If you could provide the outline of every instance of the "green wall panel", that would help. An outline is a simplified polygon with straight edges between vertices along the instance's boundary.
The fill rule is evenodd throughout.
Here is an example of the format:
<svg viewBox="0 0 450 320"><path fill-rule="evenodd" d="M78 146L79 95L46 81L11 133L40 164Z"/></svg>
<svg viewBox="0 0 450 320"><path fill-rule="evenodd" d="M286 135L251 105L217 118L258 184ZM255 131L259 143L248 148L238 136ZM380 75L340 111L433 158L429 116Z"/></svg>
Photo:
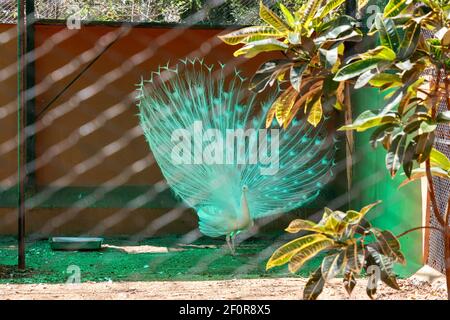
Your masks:
<svg viewBox="0 0 450 320"><path fill-rule="evenodd" d="M375 226L392 231L396 235L408 229L422 225L422 207L420 182L413 182L399 189L400 184L406 177L399 172L393 180L385 167L385 161L386 151L380 146L374 150L369 143L370 135L374 129L363 132L355 132L355 148L354 183L352 193L353 200L351 206L358 209L367 204L380 200L383 202L369 213L368 217ZM397 266L396 271L403 276L409 275L422 266L422 231L416 231L401 238L401 246L408 262L406 266ZM367 109L377 109L382 105L383 97L377 89L364 88L353 93L352 100L354 114L358 114Z"/></svg>

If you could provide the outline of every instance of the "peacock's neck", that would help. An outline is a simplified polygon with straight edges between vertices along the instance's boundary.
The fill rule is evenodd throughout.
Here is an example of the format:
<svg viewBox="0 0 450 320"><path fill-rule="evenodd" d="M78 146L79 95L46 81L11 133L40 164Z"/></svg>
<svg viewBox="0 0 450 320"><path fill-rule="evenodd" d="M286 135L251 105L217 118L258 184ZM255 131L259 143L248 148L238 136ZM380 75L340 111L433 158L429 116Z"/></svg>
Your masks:
<svg viewBox="0 0 450 320"><path fill-rule="evenodd" d="M243 227L246 228L250 227L253 221L252 221L249 208L248 206L247 197L247 191L245 190L242 191L241 199L241 203L242 221Z"/></svg>

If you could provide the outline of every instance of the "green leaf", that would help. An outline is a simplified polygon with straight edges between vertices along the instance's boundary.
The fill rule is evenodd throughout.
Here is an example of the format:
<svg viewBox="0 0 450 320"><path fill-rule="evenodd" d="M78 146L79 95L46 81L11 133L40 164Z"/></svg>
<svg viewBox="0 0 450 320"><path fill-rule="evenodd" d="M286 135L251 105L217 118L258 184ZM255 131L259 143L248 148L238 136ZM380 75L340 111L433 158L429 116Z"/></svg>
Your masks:
<svg viewBox="0 0 450 320"><path fill-rule="evenodd" d="M402 99L408 87L405 84L404 86L398 89L390 96L386 102L384 107L382 111L382 114L388 113L389 112L397 106L398 106Z"/></svg>
<svg viewBox="0 0 450 320"><path fill-rule="evenodd" d="M367 58L369 59L360 60L349 64L338 70L334 78L335 81L343 81L359 76L364 73L368 71L378 67L379 63L386 60L379 58Z"/></svg>
<svg viewBox="0 0 450 320"><path fill-rule="evenodd" d="M432 120L431 116L425 113L421 112L416 112L410 117L408 119L404 128L404 131L409 134L417 130L421 127L422 122L426 121L428 122ZM426 130L425 126L424 128L423 126L422 130Z"/></svg>
<svg viewBox="0 0 450 320"><path fill-rule="evenodd" d="M322 34L315 39L314 38L314 42L318 45L326 41L327 40L335 39L345 32L352 31L353 27L350 23L346 23L341 25L337 25L325 30Z"/></svg>
<svg viewBox="0 0 450 320"><path fill-rule="evenodd" d="M396 58L396 54L393 50L386 46L379 46L377 47L369 50L363 53L358 55L361 59L378 58L388 61L394 61Z"/></svg>
<svg viewBox="0 0 450 320"><path fill-rule="evenodd" d="M302 7L299 11L299 18L300 16L299 23L307 28L315 15L322 2L321 0L308 0Z"/></svg>
<svg viewBox="0 0 450 320"><path fill-rule="evenodd" d="M361 216L359 220L363 218L364 218L364 217L368 212L369 211L374 207L383 201L379 200L375 202L365 206L360 210L360 214Z"/></svg>
<svg viewBox="0 0 450 320"><path fill-rule="evenodd" d="M393 17L399 15L403 10L407 8L408 4L409 1L405 0L390 0L386 6L385 5L384 13L384 17Z"/></svg>
<svg viewBox="0 0 450 320"><path fill-rule="evenodd" d="M292 28L294 28L295 24L295 19L294 17L287 7L285 6L280 2L279 4L281 11L282 12L285 19L288 25Z"/></svg>
<svg viewBox="0 0 450 320"><path fill-rule="evenodd" d="M369 84L375 87L382 87L387 85L394 86L398 86L402 84L401 78L396 74L384 73L379 73L369 81Z"/></svg>
<svg viewBox="0 0 450 320"><path fill-rule="evenodd" d="M359 274L364 264L364 247L359 243L354 240L353 239L353 243L352 243L345 248L345 252L347 259L347 263L345 268L345 272L353 272L357 274Z"/></svg>
<svg viewBox="0 0 450 320"><path fill-rule="evenodd" d="M332 1L328 1L326 5L320 8L317 12L315 16L315 18L323 19L326 16L331 12L340 6L346 1L344 0L330 0Z"/></svg>
<svg viewBox="0 0 450 320"><path fill-rule="evenodd" d="M298 64L293 65L290 70L290 81L293 88L298 92L300 91L301 84L302 82L301 81L303 73L306 69L308 67L308 63L301 63L303 64L298 63Z"/></svg>
<svg viewBox="0 0 450 320"><path fill-rule="evenodd" d="M433 147L430 153L430 158L431 164L432 164L441 168L444 170L449 171L450 169L450 161L445 154L441 153L441 152L434 148Z"/></svg>
<svg viewBox="0 0 450 320"><path fill-rule="evenodd" d="M351 295L353 290L356 285L356 280L355 276L353 272L350 271L345 273L343 279L344 287L347 292L350 297Z"/></svg>
<svg viewBox="0 0 450 320"><path fill-rule="evenodd" d="M399 48L398 56L400 60L404 60L407 59L415 52L418 45L421 33L421 28L420 24L415 23L411 23L405 31L404 36Z"/></svg>
<svg viewBox="0 0 450 320"><path fill-rule="evenodd" d="M366 110L358 116L352 124L344 126L338 129L339 131L348 130L355 130L355 129L359 132L361 132L373 127L374 127L389 123L399 123L399 119L397 114L393 113L381 114L374 114L371 110Z"/></svg>
<svg viewBox="0 0 450 320"><path fill-rule="evenodd" d="M388 135L392 133L392 131L396 124L394 123L388 123L383 125L376 128L370 137L370 143L373 148L377 147L378 142L383 141L386 137Z"/></svg>
<svg viewBox="0 0 450 320"><path fill-rule="evenodd" d="M397 52L399 45L400 41L399 37L394 21L390 18L383 18L383 14L377 14L375 18L375 26L378 31L381 44L391 49L395 52Z"/></svg>
<svg viewBox="0 0 450 320"><path fill-rule="evenodd" d="M359 223L361 219L365 218L364 217L371 208L382 202L378 201L376 202L368 205L362 208L360 211L350 210L347 211L345 217L344 216L343 221L347 224L353 225Z"/></svg>
<svg viewBox="0 0 450 320"><path fill-rule="evenodd" d="M272 86L276 81L279 74L289 69L292 64L290 60L284 59L279 59L277 60L270 60L262 64L256 72L252 78L249 85L249 89L259 93L265 90L268 86Z"/></svg>
<svg viewBox="0 0 450 320"><path fill-rule="evenodd" d="M413 160L415 156L415 152L417 144L413 139L407 146L405 152L403 160L403 168L404 172L408 178L410 178L413 166Z"/></svg>
<svg viewBox="0 0 450 320"><path fill-rule="evenodd" d="M357 0L357 8L360 10L367 6L367 4L371 1L367 0Z"/></svg>
<svg viewBox="0 0 450 320"><path fill-rule="evenodd" d="M434 141L435 136L435 132L433 131L431 132L422 134L416 137L417 141L416 153L417 157L417 161L420 163L424 162L429 157Z"/></svg>
<svg viewBox="0 0 450 320"><path fill-rule="evenodd" d="M436 119L438 123L450 123L450 111L442 111L444 112L439 112Z"/></svg>
<svg viewBox="0 0 450 320"><path fill-rule="evenodd" d="M283 33L278 32L277 30L269 26L255 26L251 27L248 27L237 30L224 35L218 36L222 41L230 45L235 45L241 43L246 43L251 42L248 40L261 40L265 38L279 38L283 36Z"/></svg>
<svg viewBox="0 0 450 320"><path fill-rule="evenodd" d="M288 45L282 42L275 39L266 39L262 40L256 41L249 43L243 47L238 50L234 52L234 56L237 57L243 55L248 58L251 58L262 52L279 51L286 51L289 47Z"/></svg>
<svg viewBox="0 0 450 320"><path fill-rule="evenodd" d="M319 50L321 61L325 67L326 68L331 68L335 65L338 60L339 55L338 48L339 47L335 47L333 48L328 50L321 48Z"/></svg>
<svg viewBox="0 0 450 320"><path fill-rule="evenodd" d="M277 30L281 32L286 33L289 31L293 31L291 27L285 22L274 12L266 6L264 4L261 0L260 2L260 7L259 14L262 20L263 20Z"/></svg>
<svg viewBox="0 0 450 320"><path fill-rule="evenodd" d="M446 27L444 27L439 30L439 31L436 32L435 37L439 39L441 41L441 45L446 46L450 45L450 29Z"/></svg>
<svg viewBox="0 0 450 320"><path fill-rule="evenodd" d="M435 131L436 127L437 129L437 124L431 123L427 121L422 121L420 124L418 131L419 136L420 135L425 133L429 133Z"/></svg>
<svg viewBox="0 0 450 320"><path fill-rule="evenodd" d="M338 275L342 270L343 269L346 257L345 255L345 251L340 251L342 252L326 256L322 261L321 268L321 272L324 279L326 281L330 280Z"/></svg>
<svg viewBox="0 0 450 320"><path fill-rule="evenodd" d="M369 254L367 260L369 266L374 264L380 268L380 276L382 281L391 288L399 290L400 288L397 283L395 275L393 271L393 260L386 256L380 253L375 249L369 245L367 248Z"/></svg>
<svg viewBox="0 0 450 320"><path fill-rule="evenodd" d="M375 248L385 256L389 257L394 261L404 264L406 263L405 257L401 252L401 248L400 243L396 236L391 232L386 230L382 231L375 228L371 229L377 240Z"/></svg>
<svg viewBox="0 0 450 320"><path fill-rule="evenodd" d="M310 248L317 244L318 244L324 248L327 246L331 246L334 242L334 241L321 234L313 234L298 238L287 243L282 246L275 251L270 258L266 265L267 270L271 268L285 264L295 255L305 249L305 253L309 252Z"/></svg>
<svg viewBox="0 0 450 320"><path fill-rule="evenodd" d="M386 156L386 167L390 173L391 177L394 177L401 166L403 160L405 148L406 136L405 132L399 132L393 139L390 147L388 152Z"/></svg>
<svg viewBox="0 0 450 320"><path fill-rule="evenodd" d="M303 293L303 299L306 300L313 300L317 299L317 298L323 290L324 285L325 281L322 276L321 272L321 268L319 267L310 277L308 281L305 286Z"/></svg>
<svg viewBox="0 0 450 320"><path fill-rule="evenodd" d="M336 17L332 17L329 21L324 21L316 27L316 29L319 35L325 31L330 30L339 26L344 25L349 25L353 27L355 27L358 25L358 21L354 18L348 15L342 14L344 15L337 15Z"/></svg>
<svg viewBox="0 0 450 320"><path fill-rule="evenodd" d="M389 67L390 63L388 62L380 62L377 67L377 68L372 69L365 72L359 76L355 84L354 88L357 89L364 87L368 82L382 72L387 68Z"/></svg>

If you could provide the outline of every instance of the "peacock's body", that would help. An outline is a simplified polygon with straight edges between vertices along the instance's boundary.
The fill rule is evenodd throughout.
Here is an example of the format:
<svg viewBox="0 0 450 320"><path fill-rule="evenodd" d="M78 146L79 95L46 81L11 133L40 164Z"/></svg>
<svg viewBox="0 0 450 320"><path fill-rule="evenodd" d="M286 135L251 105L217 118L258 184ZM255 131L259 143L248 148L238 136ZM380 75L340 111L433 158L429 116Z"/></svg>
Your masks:
<svg viewBox="0 0 450 320"><path fill-rule="evenodd" d="M165 67L154 73L149 81L142 81L139 87L139 97L140 123L146 138L166 180L175 193L198 214L200 231L207 236L215 237L226 235L232 252L234 248L233 238L236 234L251 227L255 219L293 210L315 199L323 185L330 179L335 147L332 142L323 138L325 130L323 122L316 129L303 120L294 120L289 129L266 128L266 113L274 101L275 94L259 102L256 95L247 90L247 81L236 72L226 80L224 65L217 68L203 64L200 60L179 62L173 69Z"/></svg>

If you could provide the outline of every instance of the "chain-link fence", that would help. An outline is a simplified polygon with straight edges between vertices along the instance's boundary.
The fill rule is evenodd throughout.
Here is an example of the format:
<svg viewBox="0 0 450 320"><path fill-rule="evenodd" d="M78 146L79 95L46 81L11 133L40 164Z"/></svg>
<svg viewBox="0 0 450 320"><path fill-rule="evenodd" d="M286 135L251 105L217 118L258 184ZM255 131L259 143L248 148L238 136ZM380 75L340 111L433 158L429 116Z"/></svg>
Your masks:
<svg viewBox="0 0 450 320"><path fill-rule="evenodd" d="M12 0L1 0L0 3L0 23L15 23L17 18L17 5L16 1Z"/></svg>
<svg viewBox="0 0 450 320"><path fill-rule="evenodd" d="M428 252L427 257L427 264L444 273L445 271L445 260L444 247L445 241L441 232L434 230L428 230L426 242L427 247L425 251ZM433 181L435 189L436 198L440 214L444 217L448 204L448 200L450 197L450 183L448 179L437 177L433 177ZM443 124L439 124L435 133L436 134L434 147L448 157L450 157L450 133L447 125ZM441 229L441 226L433 211L433 206L429 203L429 214L428 221L425 222L436 229ZM424 76L432 78L437 78L436 70L432 69L428 69L424 72ZM450 106L448 106L445 100L441 100L439 107L440 112L448 110ZM427 30L423 30L426 38L431 38L435 35ZM444 81L443 77L440 81Z"/></svg>
<svg viewBox="0 0 450 320"><path fill-rule="evenodd" d="M113 1L73 0L35 0L35 15L37 19L64 20L73 15L77 15L84 21L103 21L126 22L157 23L191 23L190 17L197 13L198 15L196 23L218 25L244 25L253 24L259 22L258 11L259 0L117 0ZM2 0L0 4L0 22L7 23L15 22L17 8L15 0ZM287 7L292 9L298 8L305 0L289 0L284 2ZM277 10L275 0L265 0L265 4Z"/></svg>
<svg viewBox="0 0 450 320"><path fill-rule="evenodd" d="M214 239L203 237L199 230L197 215L172 194L145 140L137 116L135 84L162 66L170 67L179 60L197 58L209 65L224 66L224 75L229 76L240 69L243 78L250 77L267 57L258 57L248 60L232 57L235 47L224 45L217 36L224 30L209 28L189 28L190 24L201 23L219 25L251 24L258 19L258 0L194 1L153 0L147 1L52 1L35 0L36 19L59 20L34 24L28 42L25 104L30 116L23 130L27 139L26 162L27 178L26 182L27 258L37 269L35 280L41 282L60 282L65 280L66 270L74 264L80 268L82 281L129 280L182 280L266 276L265 263L277 246L298 235L287 234L282 231L293 217L317 219L323 212L323 207L340 208L378 186L384 190L385 167L378 166L353 183L355 191L348 196L346 186L325 186L316 201L284 215L276 215L259 220L253 230L239 235L241 257L229 257L224 238ZM0 251L1 263L12 265L16 262L13 240L4 239L4 235L15 235L17 230L18 138L17 117L18 113L17 32L12 25L0 25L0 44L2 48L0 63L0 161ZM69 256L52 252L44 239L55 236L101 236L107 239L104 251L90 255L80 252ZM16 1L1 1L1 23L16 23ZM95 23L70 30L64 21L75 13L84 21L111 21L120 23L109 25ZM137 26L119 22L186 23L172 28L161 28L150 25ZM345 181L345 159L337 158L333 174ZM363 156L374 155L372 151L354 155L355 166ZM298 6L302 0L282 2L290 8ZM286 270L276 270L269 276L287 276ZM388 195L385 207L397 202L393 195ZM269 0L265 3L275 7L275 1ZM0 268L0 282L9 280L2 277Z"/></svg>

